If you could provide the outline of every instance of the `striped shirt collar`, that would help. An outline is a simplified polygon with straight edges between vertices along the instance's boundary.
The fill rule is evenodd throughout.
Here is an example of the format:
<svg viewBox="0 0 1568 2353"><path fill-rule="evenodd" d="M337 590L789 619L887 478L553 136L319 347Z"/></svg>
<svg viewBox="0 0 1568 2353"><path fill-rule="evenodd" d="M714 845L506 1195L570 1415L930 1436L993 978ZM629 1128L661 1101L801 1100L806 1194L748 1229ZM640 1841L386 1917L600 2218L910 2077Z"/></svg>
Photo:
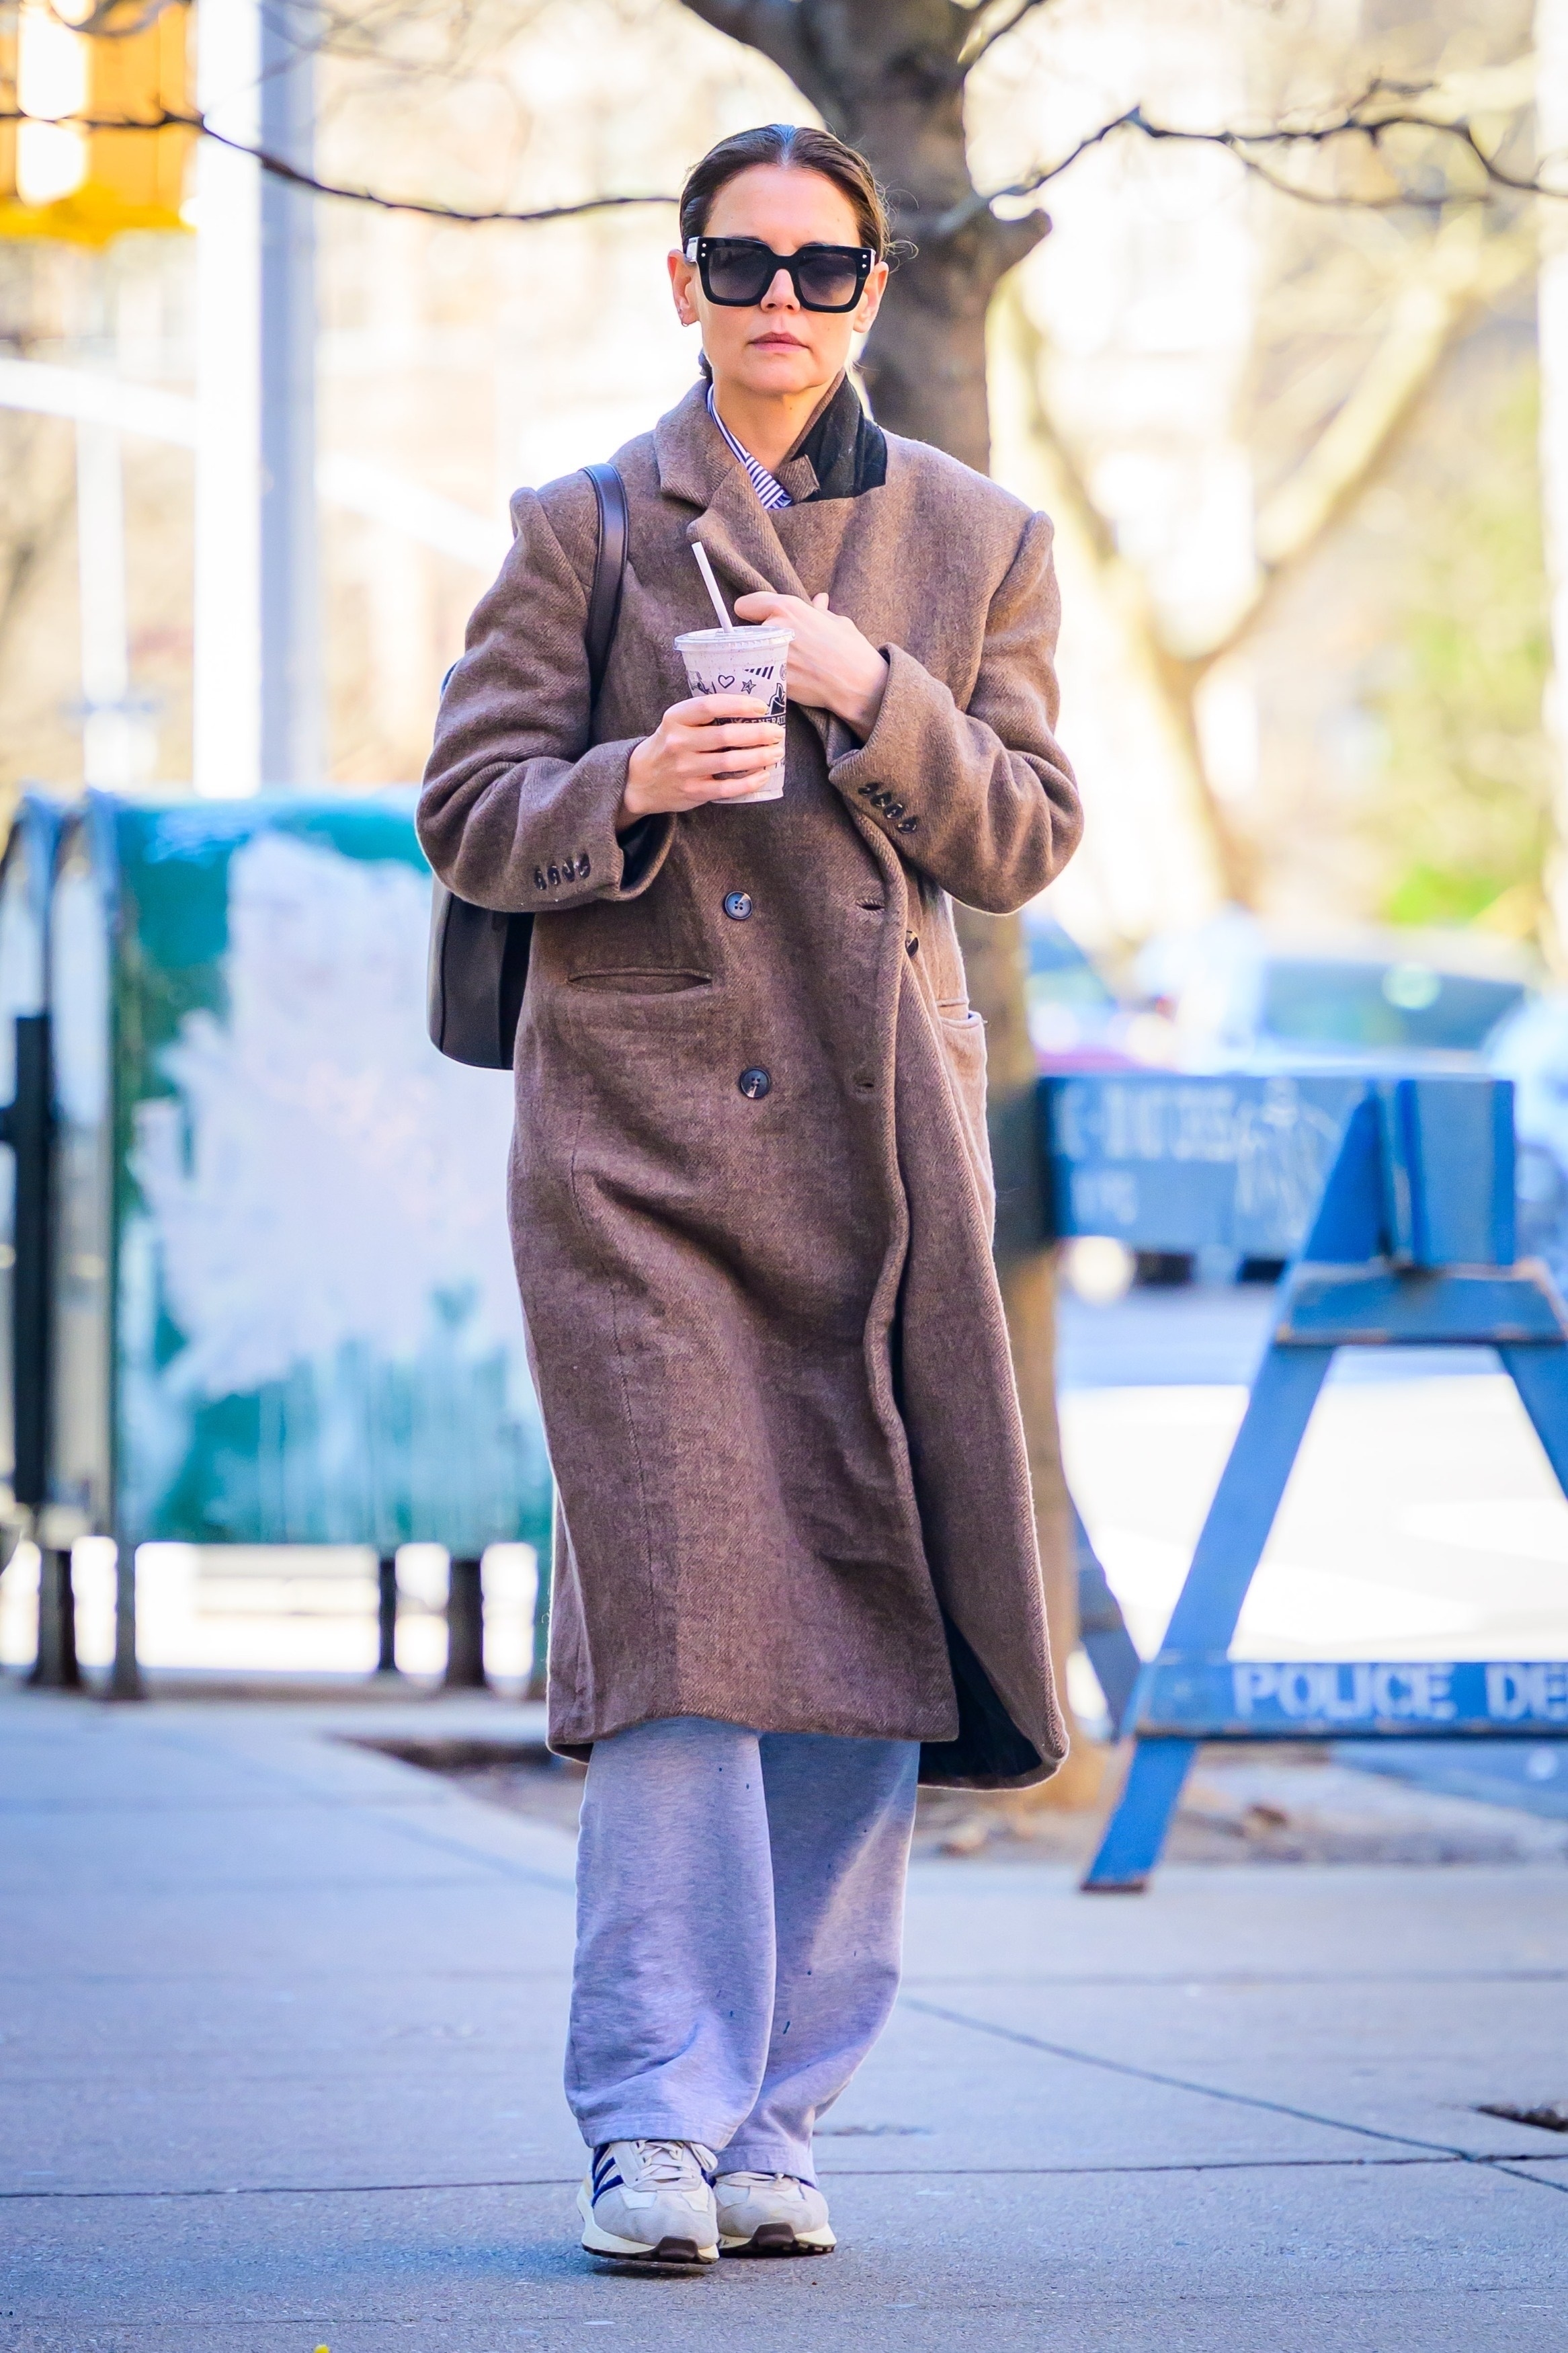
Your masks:
<svg viewBox="0 0 1568 2353"><path fill-rule="evenodd" d="M763 509L772 512L794 504L790 495L773 475L748 452L725 424L717 408L714 385L710 380L706 403L710 415L729 448L746 472Z"/></svg>

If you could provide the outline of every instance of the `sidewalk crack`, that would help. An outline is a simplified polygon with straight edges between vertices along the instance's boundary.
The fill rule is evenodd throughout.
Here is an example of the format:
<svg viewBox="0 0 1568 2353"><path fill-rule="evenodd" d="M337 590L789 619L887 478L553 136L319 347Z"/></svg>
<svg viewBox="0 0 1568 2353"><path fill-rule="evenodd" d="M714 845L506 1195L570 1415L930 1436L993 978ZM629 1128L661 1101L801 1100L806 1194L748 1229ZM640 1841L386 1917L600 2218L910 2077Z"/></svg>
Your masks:
<svg viewBox="0 0 1568 2353"><path fill-rule="evenodd" d="M1426 2153L1427 2157L1504 2170L1510 2168L1489 2156L1465 2147L1380 2128L1315 2112L1284 2102L1220 2087L1086 2051L908 1996L900 1996L900 2007L1062 2060L1168 2088L1173 2088L1249 2109L1271 2113L1384 2143ZM1535 2181L1537 2186L1561 2189L1565 2185ZM1516 2177L1534 2181L1534 2175Z"/></svg>

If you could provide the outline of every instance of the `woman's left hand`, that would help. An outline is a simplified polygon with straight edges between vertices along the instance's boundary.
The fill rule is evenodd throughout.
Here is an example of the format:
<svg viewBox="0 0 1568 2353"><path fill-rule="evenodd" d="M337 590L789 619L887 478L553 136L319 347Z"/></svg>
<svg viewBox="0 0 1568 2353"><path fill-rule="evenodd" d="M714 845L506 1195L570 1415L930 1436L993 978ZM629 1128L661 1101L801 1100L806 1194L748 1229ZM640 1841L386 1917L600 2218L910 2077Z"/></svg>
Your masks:
<svg viewBox="0 0 1568 2353"><path fill-rule="evenodd" d="M788 657L788 693L792 700L832 712L864 740L875 725L889 675L889 664L848 617L831 613L826 592L807 603L799 597L756 591L735 599L734 613L744 624L780 623L795 632Z"/></svg>

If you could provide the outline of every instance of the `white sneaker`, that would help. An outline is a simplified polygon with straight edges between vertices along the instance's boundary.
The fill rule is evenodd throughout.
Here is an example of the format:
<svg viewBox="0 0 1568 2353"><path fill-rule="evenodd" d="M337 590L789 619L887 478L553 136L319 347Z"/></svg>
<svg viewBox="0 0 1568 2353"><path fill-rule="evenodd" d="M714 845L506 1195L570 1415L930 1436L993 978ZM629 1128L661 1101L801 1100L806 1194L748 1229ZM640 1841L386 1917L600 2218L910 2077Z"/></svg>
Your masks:
<svg viewBox="0 0 1568 2353"><path fill-rule="evenodd" d="M819 2254L833 2251L837 2243L825 2198L816 2187L786 2174L740 2171L720 2174L714 2183L720 2248L724 2254L767 2255Z"/></svg>
<svg viewBox="0 0 1568 2353"><path fill-rule="evenodd" d="M714 2152L699 2144L675 2140L640 2139L609 2143L595 2149L577 2200L584 2225L582 2244L588 2252L619 2260L685 2266L712 2263L718 2259L718 2230L712 2179Z"/></svg>

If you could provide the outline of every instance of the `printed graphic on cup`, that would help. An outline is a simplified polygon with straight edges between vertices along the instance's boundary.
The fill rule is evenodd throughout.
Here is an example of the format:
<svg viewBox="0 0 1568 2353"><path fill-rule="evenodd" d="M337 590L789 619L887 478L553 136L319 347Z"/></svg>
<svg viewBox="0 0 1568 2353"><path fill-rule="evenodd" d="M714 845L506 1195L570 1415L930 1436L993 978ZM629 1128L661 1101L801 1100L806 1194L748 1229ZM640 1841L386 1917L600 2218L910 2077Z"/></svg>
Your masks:
<svg viewBox="0 0 1568 2353"><path fill-rule="evenodd" d="M753 625L688 632L675 641L684 661L690 695L738 694L755 697L768 705L768 716L775 724L784 725L787 704L787 652L794 632L777 626ZM755 790L729 801L729 807L781 799L784 789L784 763L782 746L779 758Z"/></svg>

